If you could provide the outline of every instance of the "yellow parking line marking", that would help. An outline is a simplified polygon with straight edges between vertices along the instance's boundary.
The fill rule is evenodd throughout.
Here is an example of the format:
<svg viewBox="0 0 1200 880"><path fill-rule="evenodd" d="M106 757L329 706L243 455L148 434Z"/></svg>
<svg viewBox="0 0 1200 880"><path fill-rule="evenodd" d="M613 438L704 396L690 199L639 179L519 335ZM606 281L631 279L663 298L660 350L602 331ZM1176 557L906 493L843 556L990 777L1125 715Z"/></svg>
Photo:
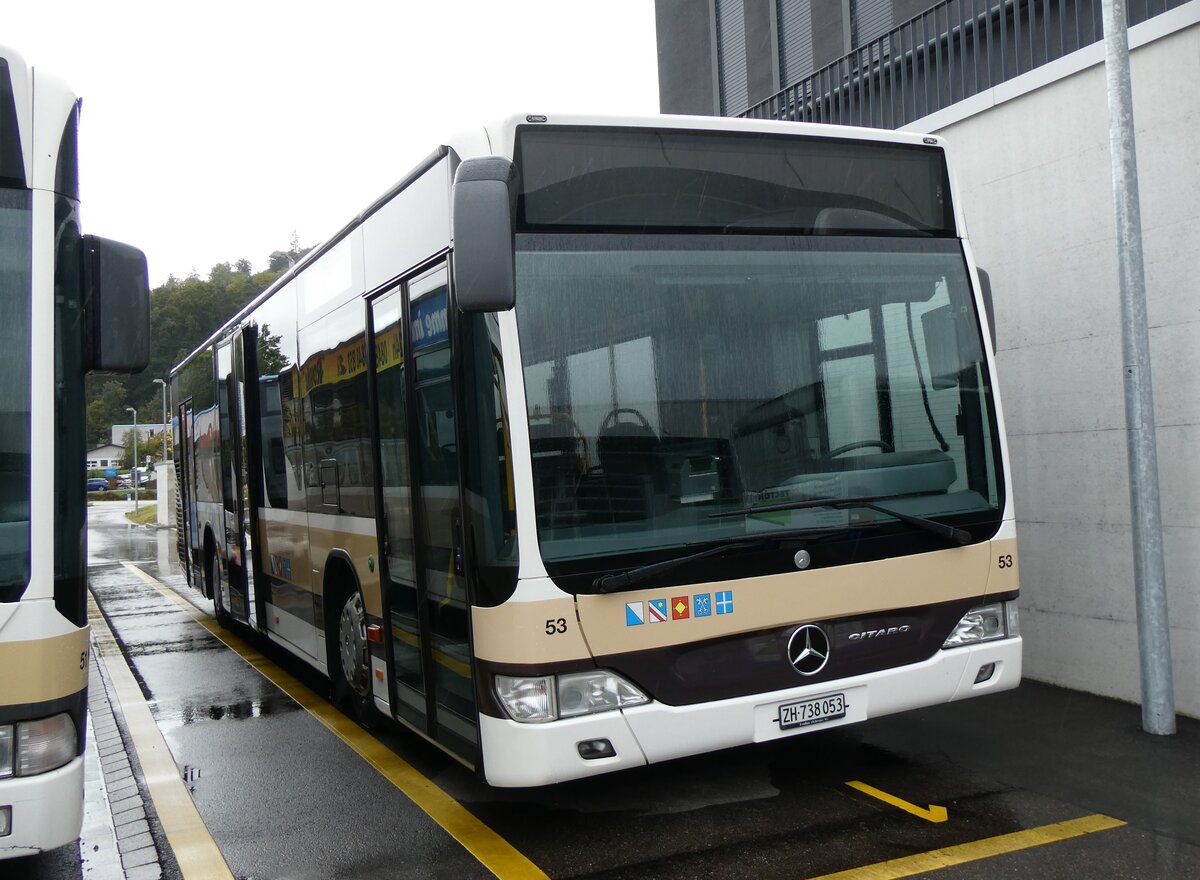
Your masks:
<svg viewBox="0 0 1200 880"><path fill-rule="evenodd" d="M154 808L185 880L234 879L232 874L197 810L184 784L179 771L128 664L98 607L93 596L88 594L89 615L95 648L112 684L134 746Z"/></svg>
<svg viewBox="0 0 1200 880"><path fill-rule="evenodd" d="M934 823L946 822L948 818L948 813L945 807L930 804L927 808L923 808L860 781L848 781L845 785L927 821Z"/></svg>
<svg viewBox="0 0 1200 880"><path fill-rule="evenodd" d="M132 563L124 560L123 565L167 598L185 610L192 618L288 695L365 760L453 837L484 866L502 880L548 880L547 874L438 786L291 675L237 637L222 629L215 621L178 594Z"/></svg>
<svg viewBox="0 0 1200 880"><path fill-rule="evenodd" d="M1125 822L1098 813L1081 818L989 838L821 876L810 880L893 880L1034 847L1123 826Z"/></svg>

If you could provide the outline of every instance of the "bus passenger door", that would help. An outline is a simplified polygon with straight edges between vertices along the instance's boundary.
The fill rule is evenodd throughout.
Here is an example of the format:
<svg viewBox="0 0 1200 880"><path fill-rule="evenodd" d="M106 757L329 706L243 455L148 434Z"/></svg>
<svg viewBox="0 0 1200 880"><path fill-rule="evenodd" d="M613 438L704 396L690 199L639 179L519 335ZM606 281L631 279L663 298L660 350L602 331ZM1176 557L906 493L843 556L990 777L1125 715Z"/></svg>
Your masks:
<svg viewBox="0 0 1200 880"><path fill-rule="evenodd" d="M456 378L453 374L449 328L447 271L443 265L372 303L377 411L382 497L386 603L393 661L396 713L469 762L476 761L478 739L469 633L469 607L462 554L458 450L456 440Z"/></svg>
<svg viewBox="0 0 1200 880"><path fill-rule="evenodd" d="M259 435L256 427L260 421L257 358L257 326L251 325L244 328L234 341L234 369L236 380L236 394L235 411L239 438L236 451L240 534L247 601L247 621L252 627L265 630L267 592L260 589L257 535L258 506L262 504L263 477Z"/></svg>
<svg viewBox="0 0 1200 880"><path fill-rule="evenodd" d="M242 338L240 334L218 345L217 353L220 424L224 547L226 564L225 575L225 596L213 598L221 602L234 619L251 625L255 623L252 567L249 563L248 551L250 547L245 461L244 374Z"/></svg>
<svg viewBox="0 0 1200 880"><path fill-rule="evenodd" d="M195 556L193 551L197 548L196 533L196 512L193 486L194 454L193 402L190 398L178 407L179 429L176 435L176 448L178 452L179 470L177 477L179 496L177 503L180 514L177 523L177 539L180 561L184 567L189 585L198 586L203 576L193 570Z"/></svg>

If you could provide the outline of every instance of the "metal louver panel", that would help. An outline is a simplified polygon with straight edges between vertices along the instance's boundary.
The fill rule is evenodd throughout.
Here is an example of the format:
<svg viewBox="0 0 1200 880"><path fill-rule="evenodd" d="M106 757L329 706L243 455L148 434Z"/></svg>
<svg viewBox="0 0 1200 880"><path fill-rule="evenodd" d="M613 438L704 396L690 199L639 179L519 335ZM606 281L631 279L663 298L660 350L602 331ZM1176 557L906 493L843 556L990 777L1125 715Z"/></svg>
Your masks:
<svg viewBox="0 0 1200 880"><path fill-rule="evenodd" d="M853 46L856 48L874 40L892 29L892 0L853 0Z"/></svg>
<svg viewBox="0 0 1200 880"><path fill-rule="evenodd" d="M735 116L745 111L749 106L745 33L744 0L717 0L716 10L717 22L718 60L721 114L725 116Z"/></svg>
<svg viewBox="0 0 1200 880"><path fill-rule="evenodd" d="M781 82L785 85L792 85L813 72L813 55L811 13L811 0L777 0Z"/></svg>

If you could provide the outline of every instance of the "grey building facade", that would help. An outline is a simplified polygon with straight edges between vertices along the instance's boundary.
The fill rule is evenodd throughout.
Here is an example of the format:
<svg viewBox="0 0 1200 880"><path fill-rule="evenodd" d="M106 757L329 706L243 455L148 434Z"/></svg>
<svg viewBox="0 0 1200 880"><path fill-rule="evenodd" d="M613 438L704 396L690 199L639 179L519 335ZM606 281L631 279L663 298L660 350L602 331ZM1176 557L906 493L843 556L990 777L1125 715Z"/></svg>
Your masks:
<svg viewBox="0 0 1200 880"><path fill-rule="evenodd" d="M661 110L668 113L720 114L910 129L946 137L976 259L990 273L995 299L997 379L1003 398L1021 554L1021 618L1027 677L1136 702L1140 696L1116 245L1100 3L1096 0L944 0L933 7L892 2L887 13L868 19L854 0L657 0ZM1200 446L1200 282L1195 269L1200 237L1200 0L1129 0L1130 43L1172 655L1176 707L1183 714L1200 717Z"/></svg>
<svg viewBox="0 0 1200 880"><path fill-rule="evenodd" d="M656 23L658 28L660 104L663 112L702 115L739 115L785 88L809 76L891 29L893 22L903 22L928 8L927 0L656 0Z"/></svg>
<svg viewBox="0 0 1200 880"><path fill-rule="evenodd" d="M898 128L1102 41L1102 0L946 0L932 5L926 0L656 0L659 60L660 111L667 113L737 116ZM1186 4L1186 0L1129 0L1127 10L1130 27Z"/></svg>

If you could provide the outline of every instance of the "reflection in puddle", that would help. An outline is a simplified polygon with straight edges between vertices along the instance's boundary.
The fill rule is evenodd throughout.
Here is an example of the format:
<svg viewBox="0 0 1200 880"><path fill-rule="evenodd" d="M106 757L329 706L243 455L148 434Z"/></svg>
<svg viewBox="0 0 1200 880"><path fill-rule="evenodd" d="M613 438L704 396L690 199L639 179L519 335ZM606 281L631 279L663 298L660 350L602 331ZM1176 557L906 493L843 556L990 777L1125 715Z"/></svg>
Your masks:
<svg viewBox="0 0 1200 880"><path fill-rule="evenodd" d="M160 705L156 720L163 726L184 726L207 721L233 720L238 721L287 713L299 710L300 706L289 697L283 694L273 694L250 699L244 699L218 704L186 704L178 708Z"/></svg>
<svg viewBox="0 0 1200 880"><path fill-rule="evenodd" d="M184 636L177 640L168 642L163 641L136 643L126 643L126 653L129 658L139 658L160 655L206 651L216 652L224 649L224 645L216 639L205 632L190 636Z"/></svg>

